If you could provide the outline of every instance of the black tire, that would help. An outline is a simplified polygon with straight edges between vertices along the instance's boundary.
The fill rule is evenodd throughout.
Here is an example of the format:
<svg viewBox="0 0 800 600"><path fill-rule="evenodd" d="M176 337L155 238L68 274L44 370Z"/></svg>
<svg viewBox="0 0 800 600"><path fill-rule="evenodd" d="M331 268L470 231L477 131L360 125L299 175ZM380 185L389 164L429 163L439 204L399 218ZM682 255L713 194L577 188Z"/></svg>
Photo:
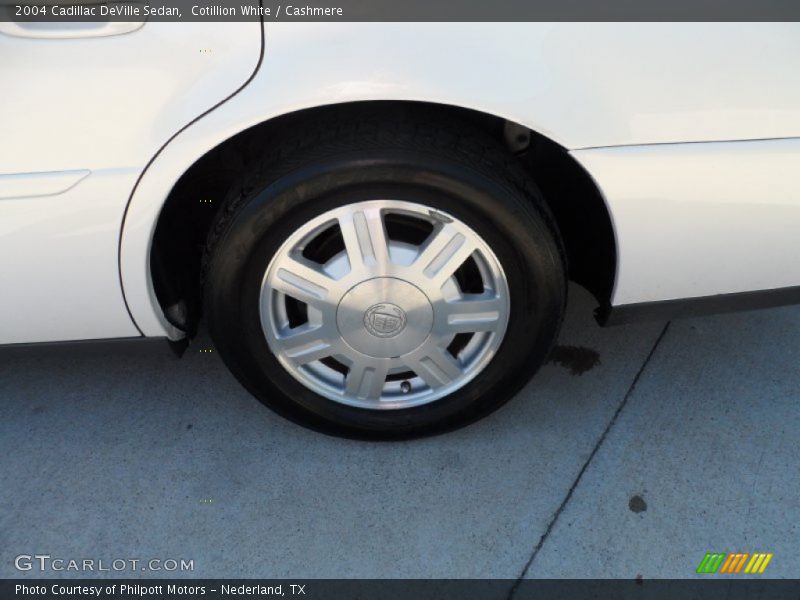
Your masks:
<svg viewBox="0 0 800 600"><path fill-rule="evenodd" d="M434 434L464 426L498 409L531 378L546 359L558 334L566 300L565 260L562 245L552 217L538 189L503 146L469 124L396 115L365 116L353 125L317 121L290 141L282 140L279 151L251 165L245 178L232 191L210 233L204 264L205 310L210 334L224 361L243 385L267 406L297 423L330 434L365 439L402 439ZM375 411L343 405L315 394L293 378L273 356L261 329L258 305L261 282L270 260L289 234L308 220L336 206L381 197L408 199L445 211L466 223L490 245L503 267L509 284L511 310L505 339L491 362L477 377L456 392L429 404L399 410Z"/></svg>

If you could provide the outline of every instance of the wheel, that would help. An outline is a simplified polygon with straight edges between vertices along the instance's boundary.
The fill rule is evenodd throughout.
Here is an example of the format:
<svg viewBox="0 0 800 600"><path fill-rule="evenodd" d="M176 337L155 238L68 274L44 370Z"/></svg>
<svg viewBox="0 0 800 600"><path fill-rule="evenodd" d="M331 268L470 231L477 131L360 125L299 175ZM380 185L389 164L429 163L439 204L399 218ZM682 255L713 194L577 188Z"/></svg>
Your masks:
<svg viewBox="0 0 800 600"><path fill-rule="evenodd" d="M210 334L224 361L245 387L270 408L303 425L335 435L373 439L398 439L427 435L463 426L499 408L536 372L552 347L562 319L566 294L564 259L559 237L539 192L500 145L464 124L446 125L386 118L351 128L324 128L318 137L303 135L277 158L267 158L252 166L244 181L232 192L209 238L205 271L205 308Z"/></svg>

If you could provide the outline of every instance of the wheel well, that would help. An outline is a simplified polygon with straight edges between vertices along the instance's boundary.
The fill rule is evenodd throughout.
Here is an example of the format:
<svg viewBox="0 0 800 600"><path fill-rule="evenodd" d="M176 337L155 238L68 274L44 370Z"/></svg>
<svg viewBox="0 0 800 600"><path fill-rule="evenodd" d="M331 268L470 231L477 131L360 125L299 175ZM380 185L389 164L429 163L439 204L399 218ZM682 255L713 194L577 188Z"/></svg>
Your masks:
<svg viewBox="0 0 800 600"><path fill-rule="evenodd" d="M167 321L192 336L202 315L201 286L201 260L206 238L215 215L231 187L241 176L249 164L269 147L280 144L283 137L305 119L334 117L337 123L357 118L367 104L370 110L438 112L437 118L458 118L484 130L488 134L502 140L538 184L555 217L566 247L570 279L587 288L604 308L609 306L616 273L616 248L613 227L603 198L591 178L566 150L551 140L528 129L495 116L462 108L417 102L364 102L326 106L300 111L272 119L239 133L208 152L191 166L176 183L162 208L154 235L150 259L154 290Z"/></svg>

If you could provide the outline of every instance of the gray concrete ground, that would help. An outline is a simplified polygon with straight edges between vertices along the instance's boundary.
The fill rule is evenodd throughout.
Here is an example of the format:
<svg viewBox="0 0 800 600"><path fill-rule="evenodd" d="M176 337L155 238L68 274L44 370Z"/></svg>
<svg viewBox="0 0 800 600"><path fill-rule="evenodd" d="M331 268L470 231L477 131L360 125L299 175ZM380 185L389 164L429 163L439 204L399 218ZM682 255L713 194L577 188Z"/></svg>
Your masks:
<svg viewBox="0 0 800 600"><path fill-rule="evenodd" d="M422 441L382 444L340 440L307 431L270 413L244 391L201 337L179 362L159 345L72 346L1 349L0 355L0 577L41 576L37 569L22 574L13 567L16 555L39 553L67 559L193 559L194 572L121 572L121 576L254 577L624 577L691 577L705 552L774 552L769 576L800 577L797 518L800 513L800 307L681 321L599 329L591 318L592 303L584 290L572 288L569 313L555 358L510 404L486 420L461 431ZM50 571L47 576L87 576L83 573Z"/></svg>

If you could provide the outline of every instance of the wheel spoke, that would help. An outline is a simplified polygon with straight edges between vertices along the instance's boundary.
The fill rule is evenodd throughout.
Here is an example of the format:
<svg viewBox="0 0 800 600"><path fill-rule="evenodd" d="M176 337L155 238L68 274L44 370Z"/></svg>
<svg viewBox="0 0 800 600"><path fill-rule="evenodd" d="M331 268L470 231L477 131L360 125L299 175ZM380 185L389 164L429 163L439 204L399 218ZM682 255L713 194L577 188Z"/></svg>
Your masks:
<svg viewBox="0 0 800 600"><path fill-rule="evenodd" d="M433 389L446 385L458 378L462 373L461 367L455 358L446 350L432 343L428 343L404 359L406 366L412 370Z"/></svg>
<svg viewBox="0 0 800 600"><path fill-rule="evenodd" d="M503 340L509 319L509 289L503 270L491 247L468 224L432 207L401 200L375 199L338 206L317 216L288 235L268 267L261 284L260 297L261 326L271 349L287 372L308 389L332 401L367 410L396 410L425 405L458 391L492 360ZM475 263L468 273L469 287L462 285L461 271ZM418 233L432 232L419 247ZM390 373L399 375L387 384ZM467 289L482 293L466 293Z"/></svg>
<svg viewBox="0 0 800 600"><path fill-rule="evenodd" d="M443 331L454 333L467 333L487 331L491 331L497 328L505 311L505 302L492 293L477 295L468 295L459 300L452 302L442 302L436 306L437 316L441 316L439 328Z"/></svg>
<svg viewBox="0 0 800 600"><path fill-rule="evenodd" d="M284 257L278 266L275 278L271 281L272 288L291 297L321 309L326 307L331 301L332 289L337 283L322 271L316 264L292 257Z"/></svg>
<svg viewBox="0 0 800 600"><path fill-rule="evenodd" d="M378 401L380 399L387 377L389 366L389 360L377 360L366 363L356 362L351 366L345 380L345 393L360 399L366 399Z"/></svg>
<svg viewBox="0 0 800 600"><path fill-rule="evenodd" d="M325 326L311 326L307 324L289 332L286 337L279 338L277 342L286 357L298 365L306 364L330 356L338 350L338 343Z"/></svg>
<svg viewBox="0 0 800 600"><path fill-rule="evenodd" d="M433 281L435 285L440 285L455 273L458 269L476 249L474 243L454 226L448 223L438 230L423 248L420 254L414 262L414 266L426 278Z"/></svg>
<svg viewBox="0 0 800 600"><path fill-rule="evenodd" d="M366 270L379 270L388 263L388 241L380 209L369 209L341 215L338 220L352 272L361 273Z"/></svg>

